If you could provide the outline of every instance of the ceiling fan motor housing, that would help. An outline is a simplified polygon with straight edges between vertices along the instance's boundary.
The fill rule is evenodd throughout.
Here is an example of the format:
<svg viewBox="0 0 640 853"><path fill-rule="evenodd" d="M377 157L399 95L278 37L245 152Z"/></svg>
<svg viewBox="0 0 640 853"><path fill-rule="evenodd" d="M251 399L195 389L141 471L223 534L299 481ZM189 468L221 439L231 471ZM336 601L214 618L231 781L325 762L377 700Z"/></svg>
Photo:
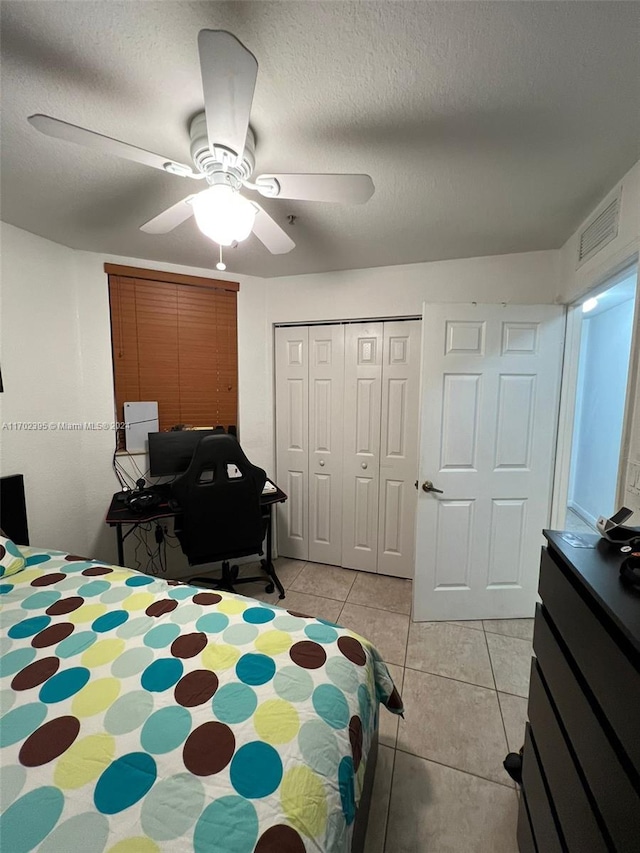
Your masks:
<svg viewBox="0 0 640 853"><path fill-rule="evenodd" d="M209 184L224 183L230 183L235 189L239 189L243 181L248 180L255 167L255 137L249 126L244 150L240 161L236 153L227 147L215 144L211 147L208 139L206 117L204 111L195 116L190 125L191 155L196 168L205 175Z"/></svg>

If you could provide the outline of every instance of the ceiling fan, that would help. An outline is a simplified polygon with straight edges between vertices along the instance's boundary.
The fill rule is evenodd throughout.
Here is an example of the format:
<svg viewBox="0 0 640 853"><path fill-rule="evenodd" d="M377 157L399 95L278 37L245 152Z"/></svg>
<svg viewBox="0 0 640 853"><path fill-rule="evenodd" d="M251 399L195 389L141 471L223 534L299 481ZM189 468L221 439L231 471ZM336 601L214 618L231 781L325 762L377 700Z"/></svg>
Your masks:
<svg viewBox="0 0 640 853"><path fill-rule="evenodd" d="M250 180L255 167L255 140L249 121L258 68L257 58L235 37L227 31L205 29L199 32L198 43L205 110L194 117L190 125L192 167L46 115L34 114L27 119L40 132L150 166L178 176L207 182L208 188L186 197L141 226L141 230L150 234L164 234L174 229L193 215L202 233L223 247L246 239L252 231L272 254L291 252L295 245L289 236L261 206L240 193L242 187L268 198L275 198L360 204L367 201L375 191L371 177L364 174L264 174Z"/></svg>

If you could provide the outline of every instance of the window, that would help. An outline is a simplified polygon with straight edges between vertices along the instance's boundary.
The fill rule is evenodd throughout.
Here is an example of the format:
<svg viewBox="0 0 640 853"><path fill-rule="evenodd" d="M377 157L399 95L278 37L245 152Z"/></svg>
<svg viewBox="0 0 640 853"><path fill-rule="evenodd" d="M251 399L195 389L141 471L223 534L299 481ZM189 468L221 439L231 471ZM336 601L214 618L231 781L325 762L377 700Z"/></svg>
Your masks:
<svg viewBox="0 0 640 853"><path fill-rule="evenodd" d="M237 283L197 277L105 264L109 279L109 288L114 382L117 420L123 421L124 402L133 401L158 401L160 431L179 424L195 426L237 425Z"/></svg>

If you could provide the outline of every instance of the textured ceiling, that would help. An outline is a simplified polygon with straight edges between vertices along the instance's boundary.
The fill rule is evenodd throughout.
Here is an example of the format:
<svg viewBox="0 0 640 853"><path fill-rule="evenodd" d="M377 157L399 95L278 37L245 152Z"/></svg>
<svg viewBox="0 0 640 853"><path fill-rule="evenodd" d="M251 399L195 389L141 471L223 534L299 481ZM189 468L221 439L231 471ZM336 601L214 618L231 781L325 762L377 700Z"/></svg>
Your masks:
<svg viewBox="0 0 640 853"><path fill-rule="evenodd" d="M138 226L193 190L193 182L39 135L25 119L39 111L188 163L188 122L203 107L197 48L199 28L228 28L255 54L260 65L251 122L257 137L257 172L367 172L373 177L377 192L366 206L354 206L266 200L262 203L298 243L289 255L271 256L254 237L225 254L230 271L271 276L546 249L560 246L599 199L640 156L640 4L633 2L168 2L2 2L2 218L9 223L74 248L212 268L216 248L189 221L167 236L140 233ZM287 224L288 213L299 217L294 227Z"/></svg>

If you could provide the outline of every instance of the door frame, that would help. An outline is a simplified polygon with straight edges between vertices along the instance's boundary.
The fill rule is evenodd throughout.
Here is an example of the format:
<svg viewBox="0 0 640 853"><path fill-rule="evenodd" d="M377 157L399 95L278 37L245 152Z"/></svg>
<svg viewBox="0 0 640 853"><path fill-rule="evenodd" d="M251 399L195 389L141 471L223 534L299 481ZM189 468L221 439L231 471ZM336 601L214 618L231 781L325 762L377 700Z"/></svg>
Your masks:
<svg viewBox="0 0 640 853"><path fill-rule="evenodd" d="M370 317L350 317L341 319L323 320L319 319L287 321L272 321L271 326L271 389L273 405L272 433L271 438L273 450L273 470L277 472L277 428L276 387L277 378L276 371L276 329L280 327L292 327L332 325L347 325L391 321L389 322L419 320L421 325L421 342L423 333L423 314L403 314L393 316L389 315ZM273 524L273 536L272 549L274 558L279 557L278 544L278 526L276 514ZM420 401L422 394L422 371L420 363L419 391Z"/></svg>
<svg viewBox="0 0 640 853"><path fill-rule="evenodd" d="M612 280L640 261L637 250L596 275L572 302L567 304L565 343L561 381L560 400L550 525L552 529L564 529L568 499L576 407L578 371L580 351L582 316L582 304L587 298L596 296L613 286ZM616 493L616 505L622 505L624 499L625 463L628 457L640 362L640 271L639 267L637 284L629 369L626 394Z"/></svg>

